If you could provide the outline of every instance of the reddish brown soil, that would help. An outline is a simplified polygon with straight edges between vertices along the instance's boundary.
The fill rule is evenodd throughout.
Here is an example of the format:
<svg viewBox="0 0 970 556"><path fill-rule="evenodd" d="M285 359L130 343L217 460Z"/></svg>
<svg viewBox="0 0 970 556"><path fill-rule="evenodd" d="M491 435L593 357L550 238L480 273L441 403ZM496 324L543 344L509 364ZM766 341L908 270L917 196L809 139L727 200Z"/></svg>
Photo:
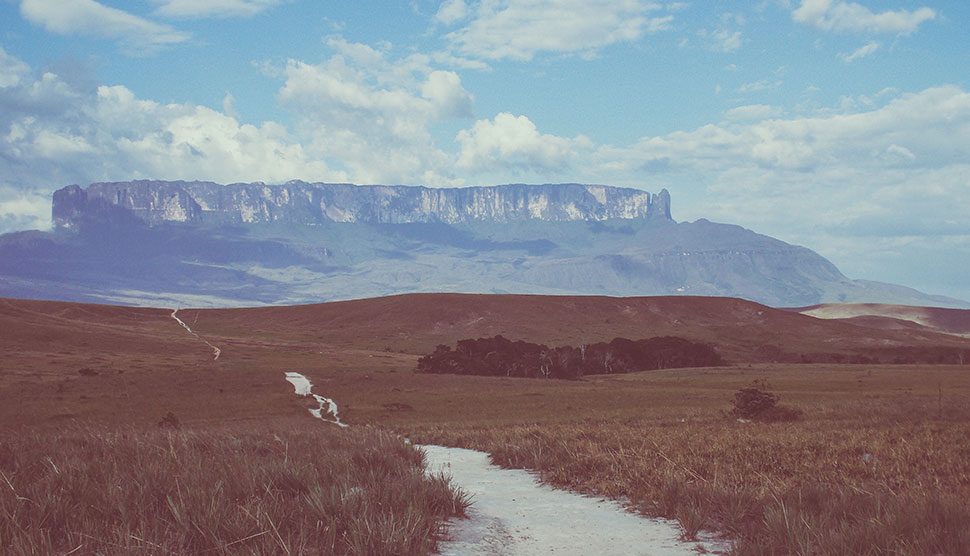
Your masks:
<svg viewBox="0 0 970 556"><path fill-rule="evenodd" d="M894 331L874 332L870 328L839 321L827 321L734 298L696 297L633 297L629 298L517 295L413 294L370 299L303 306L199 311L198 329L214 335L233 335L317 342L344 347L425 353L441 343L453 343L459 339L501 334L507 337L557 345L607 341L619 336L634 339L670 335L716 344L728 359L738 362L759 361L758 351L768 344L793 353L857 353L880 346L911 346L966 345L963 341L929 331ZM194 320L195 311L183 311Z"/></svg>
<svg viewBox="0 0 970 556"><path fill-rule="evenodd" d="M210 348L178 326L169 310L0 299L0 425L56 424L73 419L120 422L156 422L170 410L184 421L261 419L270 416L297 416L306 411L282 376L285 371L304 372L322 392L342 401L342 414L355 421L381 420L406 411L394 404L420 406L420 395L450 396L485 386L503 391L524 386L476 377L431 377L412 374L417 357L438 345L464 338L496 335L555 345L672 335L712 343L733 363L764 362L781 353L857 355L888 349L970 349L970 339L919 329L879 330L839 320L822 320L737 299L674 297L632 298L433 294L419 294L306 306L215 310L181 310L178 316L223 352L215 362ZM562 385L579 401L592 394L578 385ZM490 406L470 400L466 413L484 412Z"/></svg>

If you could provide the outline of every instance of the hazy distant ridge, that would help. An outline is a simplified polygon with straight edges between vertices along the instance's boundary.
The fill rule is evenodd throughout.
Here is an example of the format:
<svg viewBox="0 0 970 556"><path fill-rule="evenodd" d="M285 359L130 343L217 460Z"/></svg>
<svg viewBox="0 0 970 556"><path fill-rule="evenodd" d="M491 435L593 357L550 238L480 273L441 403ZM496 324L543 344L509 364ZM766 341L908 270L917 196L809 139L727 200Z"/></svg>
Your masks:
<svg viewBox="0 0 970 556"><path fill-rule="evenodd" d="M443 189L403 186L370 186L293 182L277 185L257 183L221 185L210 182L131 181L63 187L53 195L53 232L21 232L0 236L0 296L149 304L225 306L302 303L416 292L460 292L630 296L653 295L741 297L774 306L805 306L828 302L861 302L968 307L967 303L889 284L849 279L819 253L733 225L707 221L675 222L671 217L671 197L665 189L656 194L636 189L581 184L511 185Z"/></svg>

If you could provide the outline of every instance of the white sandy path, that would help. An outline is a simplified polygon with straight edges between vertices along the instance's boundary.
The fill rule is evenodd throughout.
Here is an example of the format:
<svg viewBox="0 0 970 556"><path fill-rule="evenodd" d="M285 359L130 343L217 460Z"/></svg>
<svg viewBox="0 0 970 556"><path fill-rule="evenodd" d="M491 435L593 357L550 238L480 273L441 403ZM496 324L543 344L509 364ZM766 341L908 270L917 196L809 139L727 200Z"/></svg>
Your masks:
<svg viewBox="0 0 970 556"><path fill-rule="evenodd" d="M294 372L286 372L285 377L294 387L296 394L305 397L311 396L319 403L318 408L313 408L307 409L311 414L319 419L336 424L341 427L347 427L347 425L340 420L337 405L333 400L312 392L313 385L304 375ZM333 420L324 419L323 414L323 409L325 405L327 408L327 414L333 416Z"/></svg>
<svg viewBox="0 0 970 556"><path fill-rule="evenodd" d="M695 555L699 552L727 552L727 544L713 541L702 543L680 541L680 528L672 521L644 518L628 512L617 502L592 498L542 485L528 471L504 469L491 464L487 452L431 445L420 445L426 456L427 472L449 474L455 484L473 497L468 519L454 519L449 522L448 540L438 545L441 555L491 555L528 556L542 554L554 554L562 556L667 555ZM285 379L293 385L296 394L304 397L313 396L320 408L308 410L317 418L346 427L339 419L336 402L314 393L311 381L299 372L285 372ZM324 420L322 412L325 405L335 421Z"/></svg>
<svg viewBox="0 0 970 556"><path fill-rule="evenodd" d="M176 315L180 309L176 307L171 314L171 317L177 321L180 325L192 335L203 342L214 351L214 361L219 359L221 353L221 349L215 346L195 332L184 322Z"/></svg>
<svg viewBox="0 0 970 556"><path fill-rule="evenodd" d="M442 555L534 555L538 554L575 555L697 555L699 543L707 551L722 552L728 548L725 544L714 542L698 543L679 541L680 529L674 522L640 517L627 511L618 502L596 499L542 485L528 471L503 469L489 463L488 454L478 451L424 444L429 473L443 472L453 477L454 483L474 498L467 520L450 520L449 541L441 543L439 549Z"/></svg>

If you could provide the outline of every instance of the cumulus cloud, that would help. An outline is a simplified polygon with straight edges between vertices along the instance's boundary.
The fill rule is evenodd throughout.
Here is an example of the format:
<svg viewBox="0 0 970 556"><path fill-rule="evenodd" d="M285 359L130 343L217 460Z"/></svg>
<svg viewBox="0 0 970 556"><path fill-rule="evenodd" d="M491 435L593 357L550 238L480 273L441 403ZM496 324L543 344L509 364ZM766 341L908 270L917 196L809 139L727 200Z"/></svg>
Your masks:
<svg viewBox="0 0 970 556"><path fill-rule="evenodd" d="M742 15L730 13L723 13L719 18L719 22L712 32L705 29L698 30L698 36L706 41L710 49L715 51L727 53L735 52L742 46L742 32L736 28L745 24L746 20Z"/></svg>
<svg viewBox="0 0 970 556"><path fill-rule="evenodd" d="M725 119L733 121L744 121L761 120L776 117L781 115L782 111L779 107L761 104L747 105L735 107L725 112Z"/></svg>
<svg viewBox="0 0 970 556"><path fill-rule="evenodd" d="M598 147L589 160L579 162L602 180L620 181L645 171L652 182L666 183L690 208L688 214L737 223L824 250L833 237L856 237L856 253L866 252L866 237L906 238L944 232L951 236L960 235L970 251L970 225L962 212L970 197L970 94L955 86L943 86L897 97L881 106L856 112L707 125L693 130L646 138L625 147Z"/></svg>
<svg viewBox="0 0 970 556"><path fill-rule="evenodd" d="M472 97L456 73L431 67L430 58L419 53L393 60L388 49L380 50L334 37L327 42L336 53L318 65L290 59L283 70L285 81L278 94L281 104L299 116L301 133L310 139L310 151L338 159L351 175L368 183L405 180L437 184L456 183L448 174L448 156L435 146L429 128L435 122L471 116Z"/></svg>
<svg viewBox="0 0 970 556"><path fill-rule="evenodd" d="M42 227L49 212L49 194L55 188L72 183L145 178L166 179L207 179L222 182L262 180L276 182L294 179L346 181L350 176L329 167L321 157L311 156L298 139L280 125L269 121L258 125L246 124L223 112L192 104L165 104L138 98L124 86L101 86L92 90L76 88L49 71L35 76L23 62L0 49L0 76L6 76L0 84L0 232L21 226Z"/></svg>
<svg viewBox="0 0 970 556"><path fill-rule="evenodd" d="M807 170L822 172L841 164L843 168L887 169L885 161L872 158L873 154L905 147L913 157L905 157L907 168L913 169L913 159L921 165L935 167L960 163L970 154L970 143L962 142L970 137L970 95L958 87L945 86L895 98L882 107L854 113L765 120L741 126L709 125L690 131L643 139L627 152L670 159L697 168L709 161L715 162L711 168L724 167L724 159L735 160L730 169L746 165L771 170ZM742 112L763 112L771 108L756 106L741 108ZM724 156L714 156L721 150Z"/></svg>
<svg viewBox="0 0 970 556"><path fill-rule="evenodd" d="M850 53L841 53L837 55L844 63L851 63L855 61L866 57L874 53L880 48L880 43L873 41L871 41Z"/></svg>
<svg viewBox="0 0 970 556"><path fill-rule="evenodd" d="M764 79L745 83L738 87L738 92L742 94L756 93L759 92L778 88L782 85L782 81L777 79Z"/></svg>
<svg viewBox="0 0 970 556"><path fill-rule="evenodd" d="M163 104L138 98L124 86L100 86L94 95L72 94L63 112L40 116L37 112L15 116L7 125L7 132L0 141L0 150L6 159L17 163L4 173L20 182L41 185L41 179L51 186L100 180L147 178L178 179L210 179L223 182L246 180L282 181L295 177L320 178L332 175L323 164L309 159L300 146L281 125L269 122L256 126L241 123L226 114L201 106L185 104ZM58 86L59 82L48 74L48 78L33 83L38 95L43 88Z"/></svg>
<svg viewBox="0 0 970 556"><path fill-rule="evenodd" d="M0 89L4 89L16 86L20 83L23 78L29 74L30 70L29 66L20 60L6 52L7 51L0 46Z"/></svg>
<svg viewBox="0 0 970 556"><path fill-rule="evenodd" d="M188 18L217 17L249 17L281 3L284 0L153 0L158 6L155 11L156 15L167 17Z"/></svg>
<svg viewBox="0 0 970 556"><path fill-rule="evenodd" d="M48 229L51 224L51 208L50 195L46 192L42 192L35 190L22 190L0 184L0 233L7 231L35 229Z"/></svg>
<svg viewBox="0 0 970 556"><path fill-rule="evenodd" d="M456 163L459 168L476 173L510 169L543 172L547 174L561 174L570 169L570 165L580 151L592 148L591 140L581 136L571 139L540 133L533 122L526 116L501 113L491 120L477 120L470 129L460 131L456 138L461 150Z"/></svg>
<svg viewBox="0 0 970 556"><path fill-rule="evenodd" d="M722 28L709 33L703 33L702 36L704 36L710 41L711 47L715 50L727 53L734 52L740 48L742 41L742 35L741 31L724 29Z"/></svg>
<svg viewBox="0 0 970 556"><path fill-rule="evenodd" d="M608 45L638 40L646 34L659 32L668 28L673 19L672 15L662 13L660 4L639 0L494 0L479 2L467 25L450 33L446 37L455 49L463 55L476 58L496 60L502 59L531 60L537 53L544 52L588 54Z"/></svg>
<svg viewBox="0 0 970 556"><path fill-rule="evenodd" d="M20 10L23 17L32 23L42 27L49 32L62 35L74 35L99 37L117 40L125 51L132 54L144 54L153 52L166 46L187 41L190 36L167 25L151 21L119 9L103 5L93 0L21 0Z"/></svg>
<svg viewBox="0 0 970 556"><path fill-rule="evenodd" d="M922 23L935 19L937 13L929 7L921 7L913 11L903 10L889 10L877 13L860 4L841 0L802 0L801 4L791 13L794 21L829 31L909 35L916 31Z"/></svg>
<svg viewBox="0 0 970 556"><path fill-rule="evenodd" d="M461 125L472 112L473 99L456 73L442 69L433 58L420 54L397 56L391 46L372 47L335 38L327 42L333 54L317 64L294 59L275 69L282 82L277 97L297 123L290 129L271 121L252 125L235 118L230 94L220 109L190 104L167 104L139 97L123 86L76 87L53 72L38 72L0 48L0 231L46 225L50 190L71 183L141 178L279 182L291 179L385 183L461 184L465 179L480 183L557 179L639 186L653 190L665 185L674 192L680 218L706 217L736 223L817 248L840 263L852 263L873 244L885 250L904 241L931 243L934 234L970 254L970 231L964 211L970 200L970 94L957 86L937 87L906 95L892 89L847 100L832 108L795 116L777 106L752 104L729 109L720 122L618 145L597 144L583 136L560 136L541 129L527 115L504 113ZM432 130L446 123L466 127L455 135L454 144L440 144ZM747 86L748 91L775 86L775 80Z"/></svg>
<svg viewBox="0 0 970 556"><path fill-rule="evenodd" d="M963 212L970 200L970 94L957 86L942 86L911 94L874 94L871 105L786 117L778 106L745 105L726 112L724 122L642 139L627 145L595 144L583 136L572 138L542 132L527 116L503 113L490 120L479 120L455 137L460 149L455 167L469 176L485 176L490 183L521 181L523 176L566 178L570 180L656 188L666 186L674 193L679 217L690 219L704 217L743 225L791 241L808 245L835 259L852 276L874 276L872 268L884 269L893 252L912 253L908 245L927 245L946 240L954 252L970 255L970 223ZM913 276L876 274L877 277L915 283Z"/></svg>
<svg viewBox="0 0 970 556"><path fill-rule="evenodd" d="M53 72L36 74L22 61L0 48L0 202L4 203L0 231L14 225L13 213L25 215L15 224L36 223L45 210L35 210L53 189L70 183L147 178L158 179L205 179L219 182L254 181L280 182L295 179L367 183L417 183L452 186L461 182L453 176L454 158L437 148L429 128L439 122L470 117L472 98L455 72L434 68L429 57L417 54L394 60L388 47L380 49L332 38L333 55L319 65L293 60L277 70L284 81L277 95L282 105L293 112L296 124L292 130L271 120L257 125L241 122L235 114L233 95L226 93L220 109L192 104L164 103L138 97L125 86L76 87ZM28 201L17 191L38 190Z"/></svg>
<svg viewBox="0 0 970 556"><path fill-rule="evenodd" d="M436 21L445 25L450 25L462 20L466 19L469 14L469 10L464 0L447 0L441 4L435 15Z"/></svg>

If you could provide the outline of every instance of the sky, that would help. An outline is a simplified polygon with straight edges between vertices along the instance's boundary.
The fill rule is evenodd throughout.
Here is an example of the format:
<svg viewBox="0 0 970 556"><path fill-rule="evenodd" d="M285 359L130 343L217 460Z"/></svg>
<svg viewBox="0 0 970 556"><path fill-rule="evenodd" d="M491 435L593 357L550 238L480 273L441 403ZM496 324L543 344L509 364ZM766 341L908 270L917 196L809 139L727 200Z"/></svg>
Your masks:
<svg viewBox="0 0 970 556"><path fill-rule="evenodd" d="M50 193L63 185L148 178L279 183L291 180L443 186L576 182L671 190L675 220L707 219L735 224L819 251L850 277L892 282L970 300L970 1L846 0L661 1L647 0L415 0L409 1L231 0L0 0L0 232L50 228Z"/></svg>

